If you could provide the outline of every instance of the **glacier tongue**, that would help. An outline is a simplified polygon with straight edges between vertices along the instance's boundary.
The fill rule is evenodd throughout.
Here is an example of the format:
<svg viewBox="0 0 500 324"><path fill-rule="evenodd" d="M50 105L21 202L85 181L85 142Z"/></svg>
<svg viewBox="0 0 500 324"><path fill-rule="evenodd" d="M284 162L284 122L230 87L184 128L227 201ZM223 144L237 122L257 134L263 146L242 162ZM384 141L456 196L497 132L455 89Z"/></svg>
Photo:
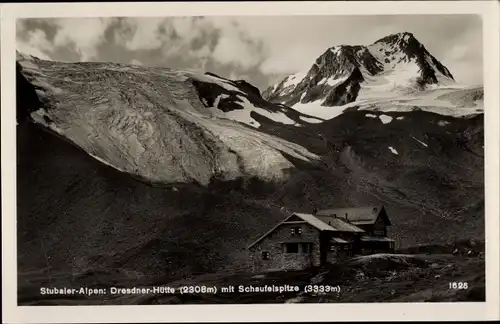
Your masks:
<svg viewBox="0 0 500 324"><path fill-rule="evenodd" d="M18 56L21 72L28 81L37 87L37 95L45 105L31 114L34 121L47 127L68 139L97 159L117 169L137 176L151 182L174 183L185 183L194 182L206 185L215 177L229 180L243 176L254 176L265 180L280 181L286 177L287 169L294 168L293 164L285 155L304 161L314 163L319 157L302 147L228 119L220 118L204 106L195 90L187 81L191 78L213 83L238 93L244 99L245 92L224 81L211 76L195 74L191 72L104 63L63 63L40 60L25 56ZM292 123L279 114L270 117L282 118L285 122Z"/></svg>

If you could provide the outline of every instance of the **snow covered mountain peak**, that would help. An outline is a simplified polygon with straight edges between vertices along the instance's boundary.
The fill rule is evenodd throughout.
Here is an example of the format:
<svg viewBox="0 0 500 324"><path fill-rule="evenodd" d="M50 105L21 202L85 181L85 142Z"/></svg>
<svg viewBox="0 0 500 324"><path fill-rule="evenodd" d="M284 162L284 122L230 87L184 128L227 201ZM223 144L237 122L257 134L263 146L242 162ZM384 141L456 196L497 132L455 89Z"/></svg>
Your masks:
<svg viewBox="0 0 500 324"><path fill-rule="evenodd" d="M453 76L449 70L424 47L411 32L402 32L383 37L368 45L338 45L330 47L318 57L309 69L286 77L263 92L263 97L268 100L289 106L302 113L325 119L332 118L341 113L343 108L362 105L371 107L382 99L391 101L391 105L395 103L400 104L402 99L411 97L424 96L428 93L446 88L450 91L464 88L454 80ZM448 112L454 107L454 103L444 103ZM341 106L342 109L328 110L321 107ZM475 113L478 107L474 103L470 108ZM430 95L437 97L444 94L435 92ZM464 113L463 109L458 114Z"/></svg>
<svg viewBox="0 0 500 324"><path fill-rule="evenodd" d="M418 41L412 33L406 32L394 34L381 38L368 47L372 53L377 53L380 59L380 53L384 55L383 63L388 64L392 69L396 68L399 63L414 63L418 65L421 70L423 84L437 84L445 81L439 78L443 78L453 81L454 79L450 71L433 56L428 51L423 44Z"/></svg>
<svg viewBox="0 0 500 324"><path fill-rule="evenodd" d="M449 70L434 57L427 50L415 37L412 33L404 32L384 37L367 46L361 45L339 45L330 47L320 56L316 60L309 71L298 73L285 78L265 91L264 95L267 99L285 102L292 105L298 102L303 103L313 101L307 94L302 97L304 91L319 86L324 90L329 86L331 90L342 85L347 81L359 83L365 82L367 76L387 76L396 72L393 82L395 86L403 86L424 88L438 84L448 84L454 81L453 77ZM345 104L347 100L327 100L327 105L332 106ZM357 91L353 90L348 97L354 100L357 96ZM328 97L323 91L319 91L324 93L323 97ZM314 89L310 92L319 92ZM319 96L313 96L315 100Z"/></svg>
<svg viewBox="0 0 500 324"><path fill-rule="evenodd" d="M391 34L382 38L381 38L374 42L374 44L381 43L390 44L388 45L403 44L407 44L414 41L419 42L411 32L401 32L399 33Z"/></svg>

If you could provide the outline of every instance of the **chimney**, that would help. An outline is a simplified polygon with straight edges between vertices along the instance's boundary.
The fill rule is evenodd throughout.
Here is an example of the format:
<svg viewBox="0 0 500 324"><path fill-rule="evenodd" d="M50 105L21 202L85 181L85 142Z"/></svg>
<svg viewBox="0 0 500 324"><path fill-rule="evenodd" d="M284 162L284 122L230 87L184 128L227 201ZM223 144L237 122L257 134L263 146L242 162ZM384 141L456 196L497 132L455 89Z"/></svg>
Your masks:
<svg viewBox="0 0 500 324"><path fill-rule="evenodd" d="M312 214L315 215L317 214L317 209L315 206L312 211Z"/></svg>

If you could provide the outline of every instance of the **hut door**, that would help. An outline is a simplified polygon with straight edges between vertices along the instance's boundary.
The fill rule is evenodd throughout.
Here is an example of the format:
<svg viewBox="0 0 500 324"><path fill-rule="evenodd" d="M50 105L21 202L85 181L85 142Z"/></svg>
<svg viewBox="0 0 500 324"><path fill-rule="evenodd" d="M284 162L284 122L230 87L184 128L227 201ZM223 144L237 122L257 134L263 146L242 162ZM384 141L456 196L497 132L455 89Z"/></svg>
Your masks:
<svg viewBox="0 0 500 324"><path fill-rule="evenodd" d="M327 255L329 247L329 237L321 233L320 238L320 265L322 265L326 264L327 260Z"/></svg>

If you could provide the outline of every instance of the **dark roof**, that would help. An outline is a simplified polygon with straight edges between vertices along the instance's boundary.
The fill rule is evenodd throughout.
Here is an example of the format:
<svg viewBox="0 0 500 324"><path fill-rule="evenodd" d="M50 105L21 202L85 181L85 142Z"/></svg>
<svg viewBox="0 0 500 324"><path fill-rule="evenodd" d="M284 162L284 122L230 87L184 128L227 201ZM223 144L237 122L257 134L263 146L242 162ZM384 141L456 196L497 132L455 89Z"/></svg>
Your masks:
<svg viewBox="0 0 500 324"><path fill-rule="evenodd" d="M360 233L364 232L364 230L352 224L350 224L344 220L339 218L327 217L318 217L320 216L316 217L321 220L325 223L334 228L335 231L347 232Z"/></svg>
<svg viewBox="0 0 500 324"><path fill-rule="evenodd" d="M374 242L395 242L394 240L386 237L380 237L366 236L361 238L361 241Z"/></svg>
<svg viewBox="0 0 500 324"><path fill-rule="evenodd" d="M383 208L383 206L366 206L364 207L338 208L321 210L317 212L316 216L325 222L331 221L336 218L341 218L347 220L351 223L357 225L370 224L374 224Z"/></svg>
<svg viewBox="0 0 500 324"><path fill-rule="evenodd" d="M340 238L332 237L334 238L331 238L330 242L338 243L342 244L346 244L351 243L353 242L351 240L347 240Z"/></svg>
<svg viewBox="0 0 500 324"><path fill-rule="evenodd" d="M341 219L327 219L326 222L320 218L316 215L300 213L292 213L282 221L276 225L254 242L247 248L249 249L255 245L266 237L277 228L284 223L293 216L297 216L305 222L316 228L321 231L346 232L351 232L360 233L365 231L352 224L347 223Z"/></svg>
<svg viewBox="0 0 500 324"><path fill-rule="evenodd" d="M335 228L324 222L318 218L311 214L299 213L293 213L293 215L295 215L299 217L304 220L304 221L317 228L318 230L323 231L335 231Z"/></svg>

